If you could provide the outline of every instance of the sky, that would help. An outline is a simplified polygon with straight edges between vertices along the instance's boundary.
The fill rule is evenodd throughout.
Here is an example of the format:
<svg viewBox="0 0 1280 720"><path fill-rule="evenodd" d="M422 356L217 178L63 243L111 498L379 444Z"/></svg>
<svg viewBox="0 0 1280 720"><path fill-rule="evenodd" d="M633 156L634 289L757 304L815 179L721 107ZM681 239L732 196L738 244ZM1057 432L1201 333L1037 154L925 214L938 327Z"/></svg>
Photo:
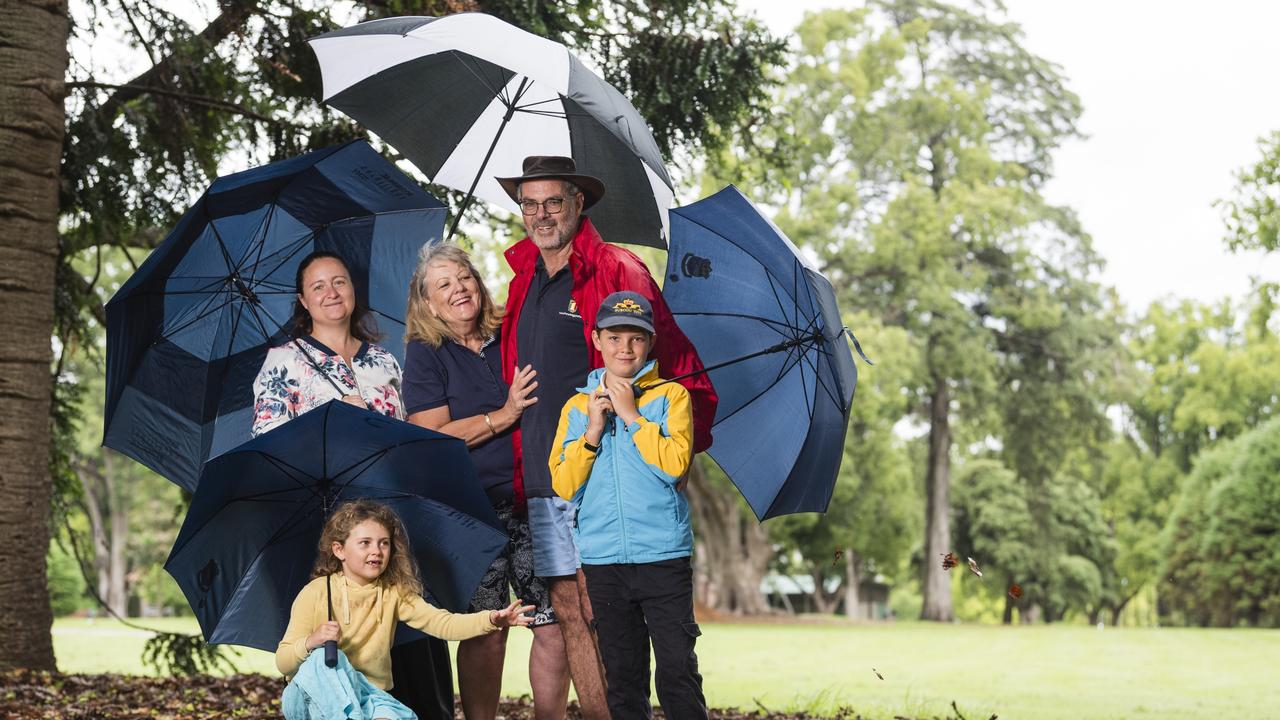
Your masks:
<svg viewBox="0 0 1280 720"><path fill-rule="evenodd" d="M1231 254L1223 241L1225 227L1214 201L1229 197L1235 185L1233 174L1260 158L1256 139L1280 128L1280 92L1276 92L1275 32L1280 26L1280 3L1221 0L1215 3L1144 0L1005 0L1008 19L1023 26L1025 48L1059 65L1084 106L1081 128L1088 138L1067 143L1055 155L1055 176L1044 190L1050 202L1075 209L1107 265L1099 280L1114 287L1131 312L1141 312L1154 300L1178 297L1212 302L1228 296L1239 301L1248 290L1251 276L1280 282L1280 255ZM789 35L807 10L862 5L828 0L740 0L741 9L752 10L777 33Z"/></svg>

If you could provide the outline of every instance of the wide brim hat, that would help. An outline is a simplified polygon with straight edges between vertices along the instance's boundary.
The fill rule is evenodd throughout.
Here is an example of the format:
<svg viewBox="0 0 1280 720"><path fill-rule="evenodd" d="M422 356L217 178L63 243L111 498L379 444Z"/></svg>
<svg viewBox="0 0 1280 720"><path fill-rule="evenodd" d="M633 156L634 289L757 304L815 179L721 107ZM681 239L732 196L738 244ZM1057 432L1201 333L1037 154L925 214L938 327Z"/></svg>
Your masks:
<svg viewBox="0 0 1280 720"><path fill-rule="evenodd" d="M605 186L602 180L590 175L578 173L573 159L565 156L529 156L523 160L522 175L515 177L494 177L515 203L519 203L518 191L519 185L525 181L544 179L561 179L574 183L584 195L584 209L589 208L601 199L605 193Z"/></svg>

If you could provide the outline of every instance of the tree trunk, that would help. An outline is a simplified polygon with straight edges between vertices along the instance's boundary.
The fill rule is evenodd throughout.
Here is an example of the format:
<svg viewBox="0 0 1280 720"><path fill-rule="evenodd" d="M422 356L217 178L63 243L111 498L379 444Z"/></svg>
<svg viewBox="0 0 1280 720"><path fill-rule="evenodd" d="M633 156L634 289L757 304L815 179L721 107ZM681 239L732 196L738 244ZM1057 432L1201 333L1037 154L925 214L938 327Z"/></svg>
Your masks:
<svg viewBox="0 0 1280 720"><path fill-rule="evenodd" d="M701 604L718 611L740 614L758 614L767 612L768 605L760 588L772 551L764 529L752 518L744 517L736 488L714 488L702 469L699 460L693 464L686 489L695 530L695 596Z"/></svg>
<svg viewBox="0 0 1280 720"><path fill-rule="evenodd" d="M839 592L828 593L825 588L826 574L821 568L814 568L810 574L814 584L814 589L810 596L813 600L816 613L825 615L834 613L839 600Z"/></svg>
<svg viewBox="0 0 1280 720"><path fill-rule="evenodd" d="M870 619L869 614L864 615L859 607L860 559L852 549L845 549L845 591L844 596L846 616L851 619Z"/></svg>
<svg viewBox="0 0 1280 720"><path fill-rule="evenodd" d="M1124 597L1117 604L1110 608L1111 627L1119 627L1120 616L1124 609L1129 603L1139 593L1135 592Z"/></svg>
<svg viewBox="0 0 1280 720"><path fill-rule="evenodd" d="M103 453L105 486L107 502L106 512L110 520L109 582L107 593L104 597L112 611L120 618L128 615L128 598L126 584L127 565L126 550L129 530L128 523L127 504L122 497L116 474L118 467L110 450L104 449Z"/></svg>
<svg viewBox="0 0 1280 720"><path fill-rule="evenodd" d="M105 599L109 596L110 580L110 545L106 523L103 516L105 489L105 479L101 471L90 462L81 460L76 467L76 474L80 481L84 499L83 505L89 520L93 558L93 568L97 579L96 588L97 597Z"/></svg>
<svg viewBox="0 0 1280 720"><path fill-rule="evenodd" d="M930 402L930 424L928 462L925 479L927 502L926 511L924 560L922 574L923 602L920 619L947 622L953 620L953 613L949 574L941 567L940 558L950 551L949 456L951 441L949 426L950 395L945 378L934 376L934 388Z"/></svg>
<svg viewBox="0 0 1280 720"><path fill-rule="evenodd" d="M54 276L58 253L59 160L64 132L64 82L67 66L68 18L66 0L10 0L0 4L0 304L5 310L5 321L0 324L0 499L0 547L6 548L6 561L0 564L0 670L12 668L55 670L46 564L52 484L49 469Z"/></svg>

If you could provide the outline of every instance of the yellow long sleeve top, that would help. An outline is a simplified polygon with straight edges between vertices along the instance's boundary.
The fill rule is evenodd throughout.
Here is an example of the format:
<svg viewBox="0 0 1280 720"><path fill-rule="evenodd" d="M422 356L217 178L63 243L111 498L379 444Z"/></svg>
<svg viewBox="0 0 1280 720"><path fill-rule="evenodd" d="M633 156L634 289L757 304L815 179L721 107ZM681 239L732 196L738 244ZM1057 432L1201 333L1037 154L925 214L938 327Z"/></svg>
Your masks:
<svg viewBox="0 0 1280 720"><path fill-rule="evenodd" d="M497 629L492 623L488 611L465 614L452 613L429 604L419 596L375 582L362 586L348 580L340 573L331 574L334 615L341 627L341 637L338 644L353 666L364 674L373 685L388 691L392 686L390 651L398 620L430 635L447 640L462 640L482 635ZM285 676L293 676L310 652L306 647L306 640L315 629L329 619L325 577L312 579L299 593L292 606L289 624L275 654L277 667Z"/></svg>

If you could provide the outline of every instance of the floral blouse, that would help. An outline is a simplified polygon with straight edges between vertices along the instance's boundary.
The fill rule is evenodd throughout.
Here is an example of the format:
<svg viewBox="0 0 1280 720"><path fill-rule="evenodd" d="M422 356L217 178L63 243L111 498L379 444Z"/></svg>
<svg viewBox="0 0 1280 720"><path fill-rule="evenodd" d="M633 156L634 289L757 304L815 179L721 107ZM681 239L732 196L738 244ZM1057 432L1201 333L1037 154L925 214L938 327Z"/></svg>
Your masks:
<svg viewBox="0 0 1280 720"><path fill-rule="evenodd" d="M347 394L359 394L371 410L398 419L405 419L405 414L401 396L401 369L396 359L385 349L375 344L364 343L348 365L340 355L309 336L270 349L254 383L255 406L251 432L255 437L314 408ZM339 392L334 383L344 390Z"/></svg>

